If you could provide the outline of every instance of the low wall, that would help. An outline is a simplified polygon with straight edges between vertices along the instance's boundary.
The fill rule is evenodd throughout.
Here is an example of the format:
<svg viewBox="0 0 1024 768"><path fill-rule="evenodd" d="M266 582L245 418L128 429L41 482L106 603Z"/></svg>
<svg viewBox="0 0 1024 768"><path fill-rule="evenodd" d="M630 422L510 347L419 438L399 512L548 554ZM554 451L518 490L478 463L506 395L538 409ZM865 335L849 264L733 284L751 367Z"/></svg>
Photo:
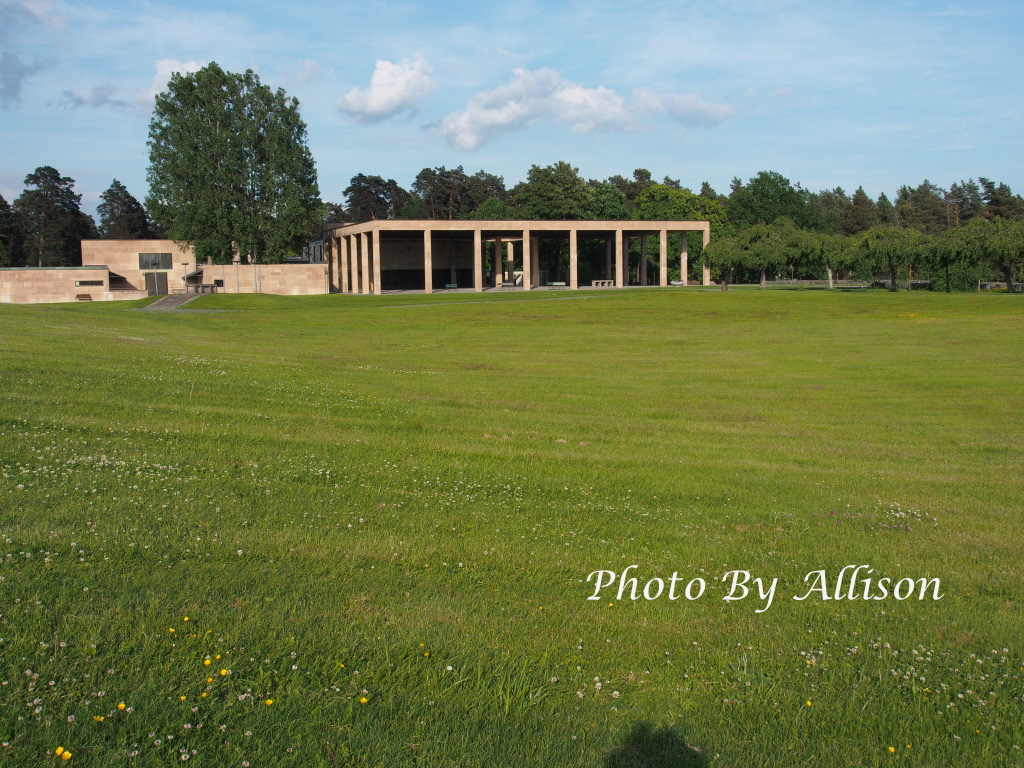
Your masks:
<svg viewBox="0 0 1024 768"><path fill-rule="evenodd" d="M71 302L79 300L105 301L118 299L139 298L136 291L109 291L109 272L105 266L93 267L36 268L0 268L0 302L21 304Z"/></svg>
<svg viewBox="0 0 1024 768"><path fill-rule="evenodd" d="M262 293L282 295L315 295L329 293L328 273L327 264L286 264L198 265L202 272L202 284L210 284L221 281L216 290L220 293Z"/></svg>

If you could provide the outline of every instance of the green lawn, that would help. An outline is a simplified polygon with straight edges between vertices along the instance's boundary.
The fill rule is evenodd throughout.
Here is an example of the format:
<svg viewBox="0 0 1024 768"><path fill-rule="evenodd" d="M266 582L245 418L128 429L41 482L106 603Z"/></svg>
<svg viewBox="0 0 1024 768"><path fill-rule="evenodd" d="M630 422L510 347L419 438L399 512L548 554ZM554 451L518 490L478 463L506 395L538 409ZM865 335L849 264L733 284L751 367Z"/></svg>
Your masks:
<svg viewBox="0 0 1024 768"><path fill-rule="evenodd" d="M308 298L209 296L188 306L221 312L146 313L115 303L0 308L0 765L293 766L995 766L1024 764L1024 649L1022 645L1024 438L1024 301L1017 296L863 292L651 290ZM939 579L942 599L864 600L863 569L852 599L824 599L804 577L824 570L830 595L847 565L868 565L871 579ZM595 571L620 572L632 564L639 588L660 577L667 592L652 601L607 586L594 601ZM723 575L739 569L776 586L771 607L756 594L732 602ZM667 583L675 573L677 596L705 581L700 598L668 600Z"/></svg>

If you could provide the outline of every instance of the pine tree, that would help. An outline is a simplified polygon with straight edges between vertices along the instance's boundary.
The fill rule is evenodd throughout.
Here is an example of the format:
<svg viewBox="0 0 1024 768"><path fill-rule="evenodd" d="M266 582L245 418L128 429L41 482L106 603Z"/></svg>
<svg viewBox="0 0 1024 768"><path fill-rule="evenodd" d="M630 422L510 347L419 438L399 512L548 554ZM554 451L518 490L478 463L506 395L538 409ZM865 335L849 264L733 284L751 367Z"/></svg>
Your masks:
<svg viewBox="0 0 1024 768"><path fill-rule="evenodd" d="M111 185L101 196L101 203L96 207L100 217L99 232L103 239L150 239L153 235L148 215L141 204L118 180L114 179Z"/></svg>
<svg viewBox="0 0 1024 768"><path fill-rule="evenodd" d="M38 267L81 265L81 240L95 234L95 225L91 218L80 211L81 196L73 191L74 179L61 176L57 170L44 165L25 177L26 188L14 204L26 254L26 261Z"/></svg>

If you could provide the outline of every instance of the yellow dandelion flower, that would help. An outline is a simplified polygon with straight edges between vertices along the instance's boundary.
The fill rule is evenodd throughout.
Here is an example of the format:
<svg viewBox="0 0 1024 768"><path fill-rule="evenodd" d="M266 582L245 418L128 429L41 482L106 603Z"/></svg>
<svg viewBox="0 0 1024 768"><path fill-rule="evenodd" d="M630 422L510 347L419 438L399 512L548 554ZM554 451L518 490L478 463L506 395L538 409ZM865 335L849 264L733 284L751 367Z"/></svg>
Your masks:
<svg viewBox="0 0 1024 768"><path fill-rule="evenodd" d="M612 602L608 604L608 607L612 607L614 606L614 602Z"/></svg>
<svg viewBox="0 0 1024 768"><path fill-rule="evenodd" d="M228 674L229 670L225 668L220 670L220 674L221 676L225 676Z"/></svg>
<svg viewBox="0 0 1024 768"><path fill-rule="evenodd" d="M189 617L188 616L184 616L183 619L184 622L188 622L189 621Z"/></svg>
<svg viewBox="0 0 1024 768"><path fill-rule="evenodd" d="M896 751L895 747L889 745L888 750L890 753L894 753Z"/></svg>
<svg viewBox="0 0 1024 768"><path fill-rule="evenodd" d="M169 633L173 634L175 633L175 629L173 628L169 628Z"/></svg>
<svg viewBox="0 0 1024 768"><path fill-rule="evenodd" d="M364 704L368 703L369 699L368 698L364 696L359 699L359 703Z"/></svg>
<svg viewBox="0 0 1024 768"><path fill-rule="evenodd" d="M204 666L208 666L212 663L210 659L209 660L208 658L203 661Z"/></svg>
<svg viewBox="0 0 1024 768"><path fill-rule="evenodd" d="M429 657L430 655L430 653L428 652L424 652L423 656L425 657Z"/></svg>
<svg viewBox="0 0 1024 768"><path fill-rule="evenodd" d="M272 699L267 699L265 702L266 706L271 706L274 704L274 700Z"/></svg>
<svg viewBox="0 0 1024 768"><path fill-rule="evenodd" d="M66 750L60 755L62 760L70 760L72 756L72 752Z"/></svg>
<svg viewBox="0 0 1024 768"><path fill-rule="evenodd" d="M206 680L207 683L212 683L214 679L215 678L209 677Z"/></svg>
<svg viewBox="0 0 1024 768"><path fill-rule="evenodd" d="M221 659L221 655L219 654L218 653L215 657L216 660L220 660Z"/></svg>
<svg viewBox="0 0 1024 768"><path fill-rule="evenodd" d="M98 715L97 716L93 716L93 719L97 722L103 722L105 718L103 717L105 716Z"/></svg>
<svg viewBox="0 0 1024 768"><path fill-rule="evenodd" d="M185 701L187 697L185 695L181 695L180 697L180 701Z"/></svg>
<svg viewBox="0 0 1024 768"><path fill-rule="evenodd" d="M812 702L811 700L807 700L805 705L809 707L812 706Z"/></svg>
<svg viewBox="0 0 1024 768"><path fill-rule="evenodd" d="M425 643L421 643L420 642L419 647L421 647L421 648L425 646Z"/></svg>
<svg viewBox="0 0 1024 768"><path fill-rule="evenodd" d="M204 691L204 692L201 693L201 698L206 698L208 695L208 693Z"/></svg>
<svg viewBox="0 0 1024 768"><path fill-rule="evenodd" d="M58 746L54 751L54 754L58 756L62 755L65 751L63 747Z"/></svg>
<svg viewBox="0 0 1024 768"><path fill-rule="evenodd" d="M123 702L121 702L117 704L117 709L122 711L126 708L126 704Z"/></svg>

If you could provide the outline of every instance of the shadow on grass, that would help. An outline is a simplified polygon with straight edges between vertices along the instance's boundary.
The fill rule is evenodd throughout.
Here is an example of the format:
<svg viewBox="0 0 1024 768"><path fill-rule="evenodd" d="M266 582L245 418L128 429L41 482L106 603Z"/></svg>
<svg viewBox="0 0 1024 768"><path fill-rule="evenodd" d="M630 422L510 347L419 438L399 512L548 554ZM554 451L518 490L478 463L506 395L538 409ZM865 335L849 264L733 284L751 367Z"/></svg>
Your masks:
<svg viewBox="0 0 1024 768"><path fill-rule="evenodd" d="M604 768L703 768L711 762L700 749L686 742L674 729L666 727L655 729L650 723L644 722L634 726L625 743L608 754L604 763Z"/></svg>

